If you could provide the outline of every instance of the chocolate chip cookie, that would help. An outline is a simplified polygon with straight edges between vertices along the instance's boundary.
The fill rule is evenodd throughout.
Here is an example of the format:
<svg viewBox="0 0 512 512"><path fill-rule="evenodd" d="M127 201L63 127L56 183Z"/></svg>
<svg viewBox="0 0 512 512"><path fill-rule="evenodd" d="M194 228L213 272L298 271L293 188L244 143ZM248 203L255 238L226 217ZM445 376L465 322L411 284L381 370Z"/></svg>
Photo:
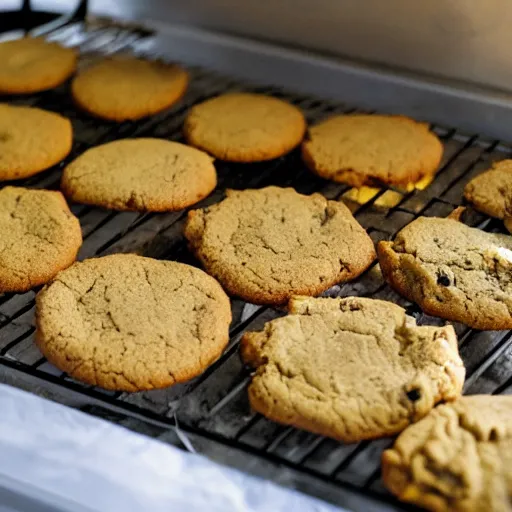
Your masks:
<svg viewBox="0 0 512 512"><path fill-rule="evenodd" d="M503 234L489 233L465 225L454 219L419 217L400 231L393 242L381 241L378 246L379 261L384 277L396 290L410 300L416 302L426 313L450 320L464 323L476 329L512 329L512 237Z"/></svg>
<svg viewBox="0 0 512 512"><path fill-rule="evenodd" d="M458 353L456 336L452 326L439 327L417 326L413 318L407 316L404 309L389 302L371 299L352 297L342 299L297 297L290 300L288 316L268 322L262 332L247 333L242 337L241 350L243 360L256 369L249 388L249 396L252 407L269 419L347 442L352 442L395 434L424 416L439 402L453 400L459 396L463 384L465 371Z"/></svg>

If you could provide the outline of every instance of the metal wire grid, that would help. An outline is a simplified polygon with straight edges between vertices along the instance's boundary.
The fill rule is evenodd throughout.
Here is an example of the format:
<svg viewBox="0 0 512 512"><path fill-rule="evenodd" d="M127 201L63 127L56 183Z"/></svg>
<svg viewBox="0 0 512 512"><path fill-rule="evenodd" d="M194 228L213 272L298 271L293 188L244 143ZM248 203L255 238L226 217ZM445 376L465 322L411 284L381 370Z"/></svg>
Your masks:
<svg viewBox="0 0 512 512"><path fill-rule="evenodd" d="M233 319L230 342L223 356L201 376L188 383L164 390L132 394L107 392L76 383L47 363L33 343L35 290L25 294L0 294L0 366L16 367L24 372L76 389L103 402L149 418L159 418L169 423L179 420L180 424L223 440L228 444L334 483L348 484L371 494L382 495L385 491L380 480L380 453L393 442L387 439L348 445L271 422L250 410L246 396L249 374L238 358L238 342L243 331L260 329L265 322L283 313L265 306L256 306L232 299ZM152 136L182 141L181 127L184 116L191 105L221 92L234 89L250 89L283 97L302 108L311 122L333 113L355 111L349 107L314 98L286 93L274 87L255 88L204 69L190 68L192 80L190 89L180 104L166 112L142 121L116 124L95 120L76 110L72 104L67 86L25 98L6 98L2 100L18 104L28 104L60 112L72 120L76 136L72 153L60 166L18 184L38 188L58 188L62 166L88 148L118 138ZM493 161L510 157L511 147L482 137L460 134L455 129L433 126L445 145L443 162L435 180L424 190L401 194L397 205L391 208L378 206L379 199L390 191L383 189L363 204L347 202L359 222L366 228L374 241L392 238L397 231L420 215L445 216L461 203L464 185ZM80 219L84 240L78 259L118 252L136 252L148 256L197 264L188 252L182 234L186 211L164 214L125 212L121 213L73 204L71 209ZM350 187L320 180L306 170L297 151L285 157L265 164L236 165L216 162L220 185L198 208L221 200L225 188L251 188L269 185L290 186L303 193L319 192L329 199L343 200ZM512 337L509 331L476 331L455 323L460 342L460 352L467 368L466 393L512 393ZM127 48L136 50L142 39L131 32L107 27L88 31L79 23L61 29L51 37L78 42L82 52L109 53ZM330 289L328 295L359 295L391 300L405 307L422 323L443 324L441 320L423 315L418 308L393 292L383 281L376 263L356 281ZM503 231L501 224L469 209L464 222L488 231Z"/></svg>

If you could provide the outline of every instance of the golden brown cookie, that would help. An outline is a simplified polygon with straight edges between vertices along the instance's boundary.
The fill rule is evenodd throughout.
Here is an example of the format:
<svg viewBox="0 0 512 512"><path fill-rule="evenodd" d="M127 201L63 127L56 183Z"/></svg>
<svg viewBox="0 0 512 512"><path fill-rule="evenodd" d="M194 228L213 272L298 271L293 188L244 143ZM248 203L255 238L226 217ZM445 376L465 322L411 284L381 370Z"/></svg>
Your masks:
<svg viewBox="0 0 512 512"><path fill-rule="evenodd" d="M505 216L504 220L504 224L507 229L511 234L512 232L512 199L507 200L507 207Z"/></svg>
<svg viewBox="0 0 512 512"><path fill-rule="evenodd" d="M159 139L142 138L120 140L101 145L88 150L67 166L63 173L62 188L67 197L77 202L120 210L159 211L173 211L182 209L196 203L210 194L216 185L216 172L211 157L200 150L175 142Z"/></svg>
<svg viewBox="0 0 512 512"><path fill-rule="evenodd" d="M262 332L247 333L242 337L241 350L244 361L257 369L249 388L251 406L269 419L347 442L352 442L395 434L424 416L441 400L453 400L459 396L464 380L465 371L458 353L456 336L452 326L438 327L416 325L414 319L407 316L404 309L389 302L356 297L332 299L326 298L295 297L290 302L288 316L268 322Z"/></svg>
<svg viewBox="0 0 512 512"><path fill-rule="evenodd" d="M83 109L94 116L115 121L136 120L157 113L170 107L182 97L186 90L188 83L188 74L184 69L178 66L157 61L152 61L129 57L118 57L103 60L83 70L74 78L71 89L74 100Z"/></svg>
<svg viewBox="0 0 512 512"><path fill-rule="evenodd" d="M188 113L184 126L184 133L188 143L205 151L222 160L243 163L270 160L285 155L298 145L304 137L306 124L303 114L298 108L282 100L270 96L246 93L229 93L208 100L193 107Z"/></svg>
<svg viewBox="0 0 512 512"><path fill-rule="evenodd" d="M318 295L335 284L355 278L368 268L376 256L373 242L343 203L329 200L318 194L305 196L290 188L267 187L259 190L227 191L227 199L206 209L189 212L185 231L190 247L209 273L219 280L228 292L255 304L281 304L287 302L292 295Z"/></svg>
<svg viewBox="0 0 512 512"><path fill-rule="evenodd" d="M34 175L47 169L61 161L70 152L72 145L72 126L69 120L55 113L36 108L12 106L0 103L0 180L12 180L24 178Z"/></svg>
<svg viewBox="0 0 512 512"><path fill-rule="evenodd" d="M128 254L117 254L78 263L61 273L38 294L36 301L37 345L50 362L76 379L111 390L138 391L165 387L188 380L200 374L219 357L228 342L231 313L229 300L218 283L202 271L193 267L172 261L161 261Z"/></svg>
<svg viewBox="0 0 512 512"><path fill-rule="evenodd" d="M512 329L512 281L510 277L512 270L512 236L485 232L452 219L421 217L412 222L400 231L393 242L383 241L378 244L378 256L383 275L396 290L410 300L416 302L426 313L453 321L462 322L476 329Z"/></svg>
<svg viewBox="0 0 512 512"><path fill-rule="evenodd" d="M54 42L49 42L39 38L24 38L10 41L0 42L0 94L24 94L37 92L53 88L61 84L73 74L76 68L77 55L74 49L64 47Z"/></svg>
<svg viewBox="0 0 512 512"><path fill-rule="evenodd" d="M512 199L512 160L505 160L493 163L491 169L475 177L465 186L464 193L465 198L478 210L486 214L499 219L504 219L505 215L506 203Z"/></svg>
<svg viewBox="0 0 512 512"><path fill-rule="evenodd" d="M309 134L302 146L302 155L307 166L314 172L324 178L358 187L365 185L386 184L404 186L416 182L425 176L434 174L437 170L443 154L443 147L436 135L430 132L427 124L418 122L403 116L375 115L357 115L336 115L310 128Z"/></svg>
<svg viewBox="0 0 512 512"><path fill-rule="evenodd" d="M61 270L66 268L74 262L82 241L81 229L78 219L72 215L64 198L60 192L12 187L6 187L0 190L0 292L23 292L49 281Z"/></svg>
<svg viewBox="0 0 512 512"><path fill-rule="evenodd" d="M407 428L397 439L392 449L386 450L382 458L383 479L388 488L401 500L415 504L435 512L512 512L512 396L473 395L461 398L453 403L439 406L418 423Z"/></svg>

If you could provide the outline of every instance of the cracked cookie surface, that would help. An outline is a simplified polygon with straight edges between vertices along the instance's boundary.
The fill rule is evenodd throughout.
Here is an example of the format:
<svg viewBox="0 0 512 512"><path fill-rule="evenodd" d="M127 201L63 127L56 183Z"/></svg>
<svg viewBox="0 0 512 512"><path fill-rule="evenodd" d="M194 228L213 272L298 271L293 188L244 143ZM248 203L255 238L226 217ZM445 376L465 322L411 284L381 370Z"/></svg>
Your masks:
<svg viewBox="0 0 512 512"><path fill-rule="evenodd" d="M418 423L407 428L397 439L392 449L386 450L382 456L383 479L388 488L401 500L419 505L434 512L463 511L512 512L512 396L473 395L461 398L453 403L441 405Z"/></svg>
<svg viewBox="0 0 512 512"><path fill-rule="evenodd" d="M239 191L228 190L226 199L208 208L189 212L184 233L192 250L210 274L217 278L228 292L255 304L283 304L293 295L317 295L338 283L357 277L376 259L373 242L342 202L329 201L319 194L305 196L290 188L268 187L263 189Z"/></svg>
<svg viewBox="0 0 512 512"><path fill-rule="evenodd" d="M78 219L71 213L65 200L60 192L43 190L37 190L8 186L0 190L0 292L23 292L49 281L60 271L73 263L82 242L81 228Z"/></svg>
<svg viewBox="0 0 512 512"><path fill-rule="evenodd" d="M231 312L229 299L215 280L199 269L173 261L161 261L129 254L117 254L78 263L58 274L54 280L39 293L36 299L37 345L50 362L76 379L111 390L138 391L165 387L188 380L200 374L221 355L228 341Z"/></svg>
<svg viewBox="0 0 512 512"><path fill-rule="evenodd" d="M309 128L309 134L302 146L302 156L307 166L314 172L324 178L358 187L382 183L403 186L416 182L425 176L434 174L437 170L443 154L443 147L437 136L430 131L427 124L418 122L403 116L367 115L356 114L335 116Z"/></svg>
<svg viewBox="0 0 512 512"><path fill-rule="evenodd" d="M322 298L294 297L289 304L289 315L266 323L263 332L246 333L241 340L242 359L257 370L248 389L251 406L269 419L347 442L352 442L395 434L424 416L441 400L453 400L460 394L464 379L465 371L458 353L456 336L452 327L416 326L414 319L407 316L403 308L385 301L355 297L331 299Z"/></svg>
<svg viewBox="0 0 512 512"><path fill-rule="evenodd" d="M178 101L184 94L188 85L188 73L181 67L163 62L140 59L132 57L116 57L102 60L78 73L72 83L71 90L74 100L82 109L95 116L114 121L136 120L157 113L170 107Z"/></svg>
<svg viewBox="0 0 512 512"><path fill-rule="evenodd" d="M26 107L12 106L0 103L0 180L13 180L29 177L45 170L58 163L70 152L72 144L72 127L69 120L55 113L32 107Z"/></svg>
<svg viewBox="0 0 512 512"><path fill-rule="evenodd" d="M77 55L74 49L64 47L54 42L49 42L39 38L23 38L18 40L7 41L0 43L0 93L13 94L28 94L53 88L61 84L76 70Z"/></svg>
<svg viewBox="0 0 512 512"><path fill-rule="evenodd" d="M393 242L381 241L378 246L379 262L385 279L400 293L410 300L417 303L426 313L453 321L461 322L479 330L512 329L512 238L507 235L485 232L476 228L469 227L454 219L419 217L400 231Z"/></svg>
<svg viewBox="0 0 512 512"><path fill-rule="evenodd" d="M184 123L184 133L188 143L208 152L221 160L237 162L253 162L269 160L282 156L300 144L306 129L306 122L302 113L298 108L280 99L265 95L246 93L229 93L208 100L191 108Z"/></svg>
<svg viewBox="0 0 512 512"><path fill-rule="evenodd" d="M62 188L67 197L77 202L121 210L156 211L172 211L179 210L194 204L209 195L216 185L216 172L211 157L200 150L175 142L159 139L141 138L115 141L89 149L65 168L63 175Z"/></svg>

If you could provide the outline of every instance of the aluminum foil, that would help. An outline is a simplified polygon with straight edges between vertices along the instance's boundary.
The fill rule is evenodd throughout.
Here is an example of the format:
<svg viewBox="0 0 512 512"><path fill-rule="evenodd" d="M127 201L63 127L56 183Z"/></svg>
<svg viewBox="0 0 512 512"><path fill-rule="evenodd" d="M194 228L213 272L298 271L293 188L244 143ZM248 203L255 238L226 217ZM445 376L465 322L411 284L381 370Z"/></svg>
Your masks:
<svg viewBox="0 0 512 512"><path fill-rule="evenodd" d="M339 509L296 492L217 464L201 456L192 454L75 410L0 383L0 511L113 511L173 511L238 512L257 511L332 512Z"/></svg>

